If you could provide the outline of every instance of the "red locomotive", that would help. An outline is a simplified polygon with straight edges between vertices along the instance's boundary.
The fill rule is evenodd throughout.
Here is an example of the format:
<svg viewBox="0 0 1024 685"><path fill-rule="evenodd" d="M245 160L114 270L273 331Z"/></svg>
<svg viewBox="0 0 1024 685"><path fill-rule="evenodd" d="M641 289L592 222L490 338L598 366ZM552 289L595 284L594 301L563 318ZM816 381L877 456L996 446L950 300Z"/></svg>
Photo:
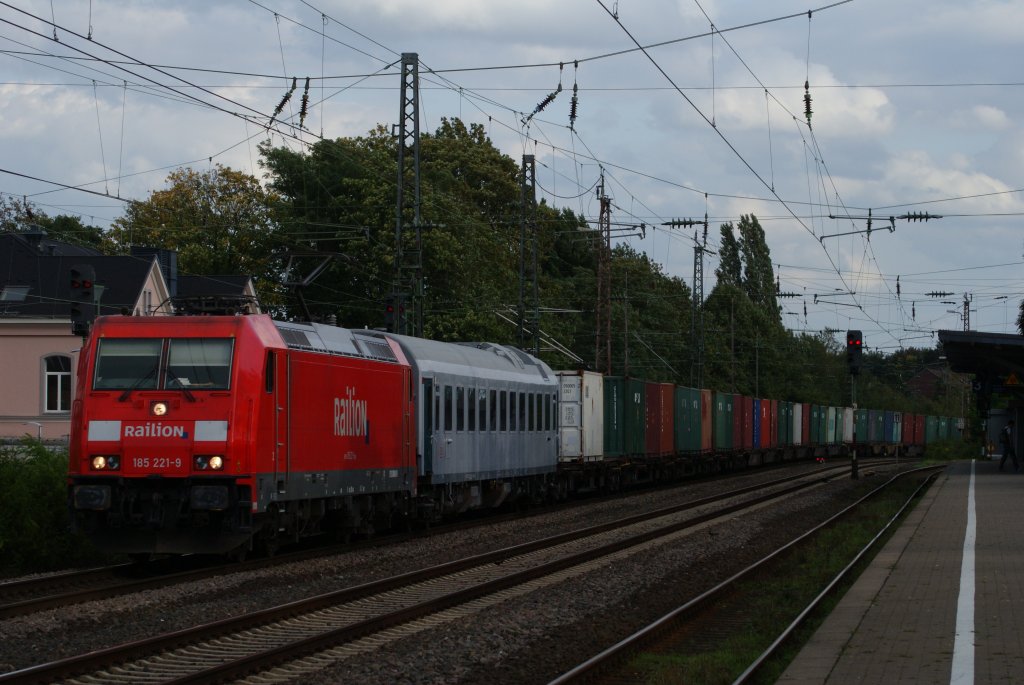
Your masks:
<svg viewBox="0 0 1024 685"><path fill-rule="evenodd" d="M294 538L330 522L339 531L363 530L405 509L406 501L417 493L411 366L396 342L334 327L326 349L313 349L303 331L280 327L267 316L117 317L99 318L80 354L70 450L69 496L75 523L106 549L132 554L214 552L248 549L253 540L272 550L284 535Z"/></svg>

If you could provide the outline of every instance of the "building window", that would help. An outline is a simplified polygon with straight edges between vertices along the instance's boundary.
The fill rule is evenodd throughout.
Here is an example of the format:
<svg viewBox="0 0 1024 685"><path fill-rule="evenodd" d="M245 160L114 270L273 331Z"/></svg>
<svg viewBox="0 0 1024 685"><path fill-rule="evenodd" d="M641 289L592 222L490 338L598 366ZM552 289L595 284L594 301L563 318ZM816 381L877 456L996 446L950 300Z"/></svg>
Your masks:
<svg viewBox="0 0 1024 685"><path fill-rule="evenodd" d="M44 400L45 412L52 413L65 413L70 411L71 401L71 358L67 356L50 356L45 358L45 396Z"/></svg>
<svg viewBox="0 0 1024 685"><path fill-rule="evenodd" d="M0 289L0 301L24 302L30 289L30 286L8 285Z"/></svg>

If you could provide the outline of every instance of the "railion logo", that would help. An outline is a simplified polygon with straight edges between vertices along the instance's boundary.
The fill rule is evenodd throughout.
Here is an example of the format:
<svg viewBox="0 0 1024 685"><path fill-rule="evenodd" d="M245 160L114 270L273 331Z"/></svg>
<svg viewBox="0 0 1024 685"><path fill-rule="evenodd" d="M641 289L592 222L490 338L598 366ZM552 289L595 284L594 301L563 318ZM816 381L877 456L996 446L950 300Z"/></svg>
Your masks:
<svg viewBox="0 0 1024 685"><path fill-rule="evenodd" d="M188 436L183 426L173 426L167 425L157 422L149 422L144 424L124 426L124 437L148 437L187 438Z"/></svg>
<svg viewBox="0 0 1024 685"><path fill-rule="evenodd" d="M334 398L333 411L333 432L336 437L351 437L368 436L368 418L367 401L355 398L356 389L348 387L344 398Z"/></svg>

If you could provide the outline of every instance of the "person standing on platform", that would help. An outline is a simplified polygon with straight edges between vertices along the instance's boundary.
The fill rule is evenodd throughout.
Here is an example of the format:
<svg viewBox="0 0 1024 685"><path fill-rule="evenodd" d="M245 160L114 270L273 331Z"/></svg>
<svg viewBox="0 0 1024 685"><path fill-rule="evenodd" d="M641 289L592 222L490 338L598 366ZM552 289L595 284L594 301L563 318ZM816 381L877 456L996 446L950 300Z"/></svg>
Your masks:
<svg viewBox="0 0 1024 685"><path fill-rule="evenodd" d="M998 469L1002 471L1006 460L1008 456L1012 458L1015 471L1019 471L1019 465L1014 444L1014 421L1011 419L1002 430L1000 436L1000 440L1002 448L1002 458Z"/></svg>

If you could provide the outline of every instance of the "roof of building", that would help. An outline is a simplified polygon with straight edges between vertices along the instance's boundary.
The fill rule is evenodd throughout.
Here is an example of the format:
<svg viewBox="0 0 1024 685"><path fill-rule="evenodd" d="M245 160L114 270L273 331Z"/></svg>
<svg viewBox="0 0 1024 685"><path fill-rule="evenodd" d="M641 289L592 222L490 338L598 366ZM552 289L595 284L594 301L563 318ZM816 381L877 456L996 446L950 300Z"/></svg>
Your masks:
<svg viewBox="0 0 1024 685"><path fill-rule="evenodd" d="M184 298L214 299L216 304L244 302L250 311L259 311L251 291L251 277L239 275L218 275L214 276L182 275L177 273L176 255L173 251L147 248L133 248L131 256L107 256L91 248L73 245L48 238L43 229L24 232L0 232L0 318L69 318L71 304L80 291L71 292L71 270L77 266L91 266L94 272L94 284L99 303L99 314L114 314L133 311L150 274L156 267L163 275L162 282L176 285L177 294ZM153 301L152 307L162 303Z"/></svg>
<svg viewBox="0 0 1024 685"><path fill-rule="evenodd" d="M76 255L54 256L36 259L7 259L0 248L0 317L66 318L70 317L70 305L73 297L70 285L70 271L77 265L91 265L96 273L94 283L99 300L99 314L114 314L135 308L142 286L154 266L154 262L138 258L119 256Z"/></svg>
<svg viewBox="0 0 1024 685"><path fill-rule="evenodd" d="M21 258L67 256L101 256L102 252L93 248L64 242L49 238L45 230L39 227L21 232L8 231L0 232L0 255L9 255L14 259Z"/></svg>

